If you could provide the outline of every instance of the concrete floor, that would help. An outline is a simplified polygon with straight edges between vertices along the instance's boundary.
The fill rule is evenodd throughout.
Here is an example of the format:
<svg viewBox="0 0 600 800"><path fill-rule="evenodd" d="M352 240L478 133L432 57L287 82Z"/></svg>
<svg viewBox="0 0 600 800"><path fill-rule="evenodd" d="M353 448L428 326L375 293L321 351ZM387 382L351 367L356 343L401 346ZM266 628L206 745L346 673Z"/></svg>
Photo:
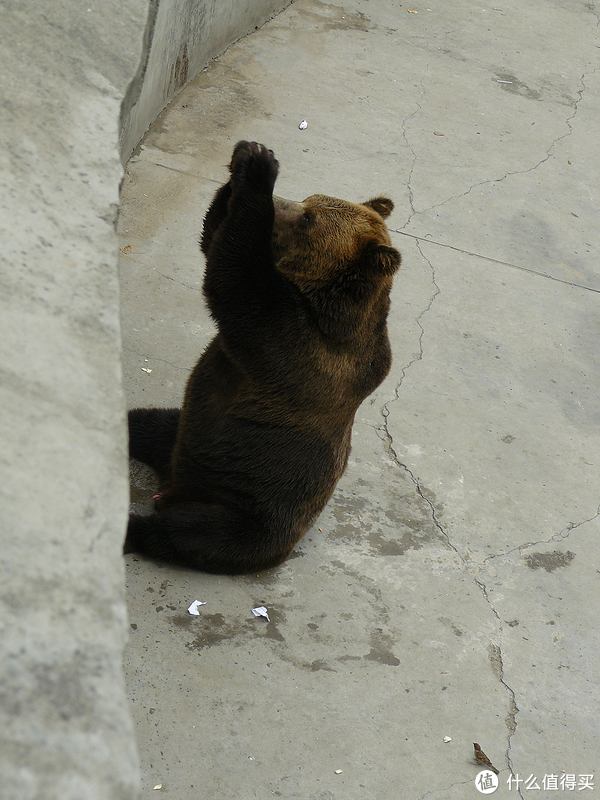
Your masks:
<svg viewBox="0 0 600 800"><path fill-rule="evenodd" d="M594 3L500 0L493 5L435 0L409 7L387 0L360 0L354 4L298 0L280 16L236 44L191 83L157 121L126 168L120 224L125 387L130 405L177 405L190 370L214 332L200 293L204 264L196 243L203 216L238 138L262 140L282 163L276 193L298 200L316 191L356 201L387 192L397 205L388 225L403 256L389 323L395 361L390 376L357 412L350 465L328 507L285 565L264 574L230 578L195 573L127 556L131 633L126 669L142 762L144 797L343 800L454 799L478 796L472 742L477 741L501 772L496 797L549 797L581 791L586 779L600 789L598 641L599 596L600 467L600 300L597 120L599 101L599 14ZM148 503L152 482L145 470L134 464L131 499L138 508ZM206 602L197 618L186 612L195 599ZM250 613L259 604L267 606L271 622Z"/></svg>

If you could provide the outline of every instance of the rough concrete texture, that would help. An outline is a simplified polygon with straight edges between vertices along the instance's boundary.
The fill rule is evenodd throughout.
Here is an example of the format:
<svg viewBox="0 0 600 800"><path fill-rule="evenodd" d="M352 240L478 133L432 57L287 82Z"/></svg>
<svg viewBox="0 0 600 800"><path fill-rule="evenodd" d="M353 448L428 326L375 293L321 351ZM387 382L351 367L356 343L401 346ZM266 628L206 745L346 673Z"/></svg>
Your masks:
<svg viewBox="0 0 600 800"><path fill-rule="evenodd" d="M145 3L137 0L80 6L69 2L42 9L37 2L2 2L0 154L0 364L0 464L2 553L0 576L0 799L9 800L87 800L133 798L139 785L139 769L122 671L122 655L127 630L123 565L120 551L127 514L127 444L121 376L116 221L122 172L118 147L120 105L140 59Z"/></svg>
<svg viewBox="0 0 600 800"><path fill-rule="evenodd" d="M387 191L397 204L389 226L405 261L394 288L390 330L395 359L390 377L357 413L351 462L330 504L284 567L234 579L195 573L127 556L131 640L127 654L127 679L140 746L145 797L193 798L447 799L477 797L472 742L477 741L501 772L496 797L547 797L580 792L588 774L599 791L598 563L600 428L600 288L596 133L599 92L598 12L594 3L501 0L488 4L434 0L412 7L384 0L360 0L353 4L299 0L258 32L238 42L187 87L154 125L127 169L120 227L125 387L129 406L177 404L191 368L214 332L201 296L203 262L196 245L202 218L238 138L256 139L273 147L282 165L276 192L298 200L316 191L358 200ZM135 464L132 499L138 508L148 502L152 480ZM196 618L185 610L196 599L207 602ZM271 621L250 615L258 604L267 606Z"/></svg>
<svg viewBox="0 0 600 800"><path fill-rule="evenodd" d="M124 106L121 133L121 147L125 161L156 117L187 82L236 39L253 30L292 0L172 0L148 0L147 20L142 53L137 73L130 85Z"/></svg>

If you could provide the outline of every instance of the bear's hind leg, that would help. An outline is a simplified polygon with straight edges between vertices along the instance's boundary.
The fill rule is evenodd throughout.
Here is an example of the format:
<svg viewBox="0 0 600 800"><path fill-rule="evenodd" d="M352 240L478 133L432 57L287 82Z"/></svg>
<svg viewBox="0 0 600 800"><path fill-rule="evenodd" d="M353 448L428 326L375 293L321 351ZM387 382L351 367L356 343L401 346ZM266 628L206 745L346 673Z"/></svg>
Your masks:
<svg viewBox="0 0 600 800"><path fill-rule="evenodd" d="M124 553L136 552L157 559L206 572L222 574L241 574L273 567L285 560L291 551L295 541L289 540L282 549L279 537L270 534L264 527L247 515L230 508L215 503L185 502L166 506L148 516L130 515Z"/></svg>
<svg viewBox="0 0 600 800"><path fill-rule="evenodd" d="M129 411L128 415L129 437L129 453L131 457L143 462L155 470L162 480L169 476L171 457L175 442L180 413L179 409L148 408L150 409L137 408Z"/></svg>

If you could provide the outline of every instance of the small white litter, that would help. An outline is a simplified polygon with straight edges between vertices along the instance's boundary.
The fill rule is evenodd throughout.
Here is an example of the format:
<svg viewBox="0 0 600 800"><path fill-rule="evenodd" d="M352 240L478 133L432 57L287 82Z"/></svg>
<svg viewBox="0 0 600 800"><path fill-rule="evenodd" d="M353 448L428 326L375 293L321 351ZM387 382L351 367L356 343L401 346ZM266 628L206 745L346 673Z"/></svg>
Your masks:
<svg viewBox="0 0 600 800"><path fill-rule="evenodd" d="M445 743L448 743L452 741L451 737L447 736L446 735L443 739L444 744Z"/></svg>
<svg viewBox="0 0 600 800"><path fill-rule="evenodd" d="M271 621L270 620L267 609L263 606L255 608L252 609L252 614L256 617L263 617L267 619L267 621Z"/></svg>
<svg viewBox="0 0 600 800"><path fill-rule="evenodd" d="M305 119L300 122L299 126L298 126L300 130L304 130L308 127L308 123Z"/></svg>
<svg viewBox="0 0 600 800"><path fill-rule="evenodd" d="M187 610L190 615L199 615L200 613L198 609L198 607L206 604L206 602L195 600L189 607Z"/></svg>

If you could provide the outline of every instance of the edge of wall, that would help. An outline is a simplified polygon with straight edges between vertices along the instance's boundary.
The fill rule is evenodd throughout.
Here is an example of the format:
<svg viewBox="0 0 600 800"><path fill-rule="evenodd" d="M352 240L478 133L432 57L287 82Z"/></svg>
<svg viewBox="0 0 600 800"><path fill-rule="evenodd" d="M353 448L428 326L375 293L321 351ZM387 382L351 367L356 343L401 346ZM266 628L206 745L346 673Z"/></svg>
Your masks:
<svg viewBox="0 0 600 800"><path fill-rule="evenodd" d="M118 144L121 103L140 60L147 0L104 0L102 4L52 0L41 7L37 0L0 0L0 90L3 112L0 118L0 399L0 478L2 553L0 564L0 793L1 800L133 800L140 788L138 759L122 667L123 651L128 631L122 546L128 511L127 439L121 369L116 223L122 169Z"/></svg>

